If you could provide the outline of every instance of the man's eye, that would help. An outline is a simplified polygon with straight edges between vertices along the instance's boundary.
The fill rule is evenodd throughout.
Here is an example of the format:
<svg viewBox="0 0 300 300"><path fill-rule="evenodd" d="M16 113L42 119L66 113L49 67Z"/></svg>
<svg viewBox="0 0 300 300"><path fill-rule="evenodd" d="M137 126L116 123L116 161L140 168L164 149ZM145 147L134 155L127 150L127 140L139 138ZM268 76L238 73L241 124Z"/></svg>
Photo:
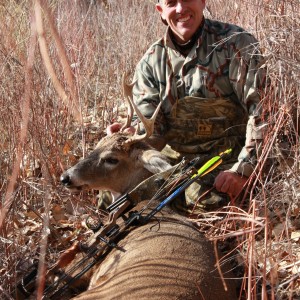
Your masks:
<svg viewBox="0 0 300 300"><path fill-rule="evenodd" d="M165 5L169 7L175 6L177 2L178 1L166 1Z"/></svg>

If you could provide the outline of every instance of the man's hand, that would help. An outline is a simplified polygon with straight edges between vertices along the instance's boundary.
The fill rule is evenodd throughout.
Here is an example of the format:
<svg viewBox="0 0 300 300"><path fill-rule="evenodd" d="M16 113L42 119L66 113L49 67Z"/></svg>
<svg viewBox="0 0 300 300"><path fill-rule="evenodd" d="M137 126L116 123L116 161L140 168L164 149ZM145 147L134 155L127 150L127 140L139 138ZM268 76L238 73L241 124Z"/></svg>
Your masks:
<svg viewBox="0 0 300 300"><path fill-rule="evenodd" d="M248 179L248 178L234 172L228 171L221 171L215 179L214 185L216 189L220 192L228 194L231 198L234 198L239 195L239 193L243 190L244 186Z"/></svg>
<svg viewBox="0 0 300 300"><path fill-rule="evenodd" d="M124 124L118 123L114 123L110 125L109 125L106 130L107 134L108 135L112 135L114 133L119 132L123 125ZM136 130L133 126L131 126L127 128L124 131L124 132L134 134Z"/></svg>

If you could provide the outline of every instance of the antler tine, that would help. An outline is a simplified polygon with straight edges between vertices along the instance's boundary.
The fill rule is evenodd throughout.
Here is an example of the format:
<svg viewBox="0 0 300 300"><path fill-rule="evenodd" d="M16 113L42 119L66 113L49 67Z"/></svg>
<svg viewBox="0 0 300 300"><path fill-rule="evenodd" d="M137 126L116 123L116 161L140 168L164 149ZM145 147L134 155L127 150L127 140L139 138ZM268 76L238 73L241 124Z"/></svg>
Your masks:
<svg viewBox="0 0 300 300"><path fill-rule="evenodd" d="M141 113L136 105L133 100L132 94L132 90L134 83L128 84L126 82L127 74L124 74L122 79L124 96L126 100L128 105L127 104L128 111L126 123L122 126L121 131L122 131L129 127L132 119L133 113L134 112L135 112L144 126L145 130L145 134L141 135L136 134L127 140L125 141L123 145L127 147L134 143L145 139L149 137L153 134L154 130L154 126L155 120L157 116L162 103L161 101L150 119L148 119Z"/></svg>
<svg viewBox="0 0 300 300"><path fill-rule="evenodd" d="M155 120L157 116L161 106L162 102L161 101L155 110L155 111L150 119L147 119L139 110L134 102L133 102L131 98L129 101L131 101L131 105L133 106L134 110L142 123L144 126L145 130L145 134L141 135L136 135L134 136L134 140L141 140L145 139L149 137L153 134L154 130L154 126Z"/></svg>
<svg viewBox="0 0 300 300"><path fill-rule="evenodd" d="M130 100L132 97L132 90L134 83L128 84L127 82L126 84L126 79L128 76L128 74L124 73L122 78L123 92L124 98L126 99L127 105L127 112L126 123L122 126L121 131L122 131L129 127L131 123L133 115L133 108L132 104Z"/></svg>

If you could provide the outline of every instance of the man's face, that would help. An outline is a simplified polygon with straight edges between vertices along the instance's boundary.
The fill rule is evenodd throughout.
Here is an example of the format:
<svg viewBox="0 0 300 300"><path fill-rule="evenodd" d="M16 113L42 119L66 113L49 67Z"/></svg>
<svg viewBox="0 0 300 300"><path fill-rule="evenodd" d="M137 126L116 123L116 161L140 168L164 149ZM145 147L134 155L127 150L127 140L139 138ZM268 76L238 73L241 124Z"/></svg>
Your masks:
<svg viewBox="0 0 300 300"><path fill-rule="evenodd" d="M163 19L167 22L175 36L176 40L181 43L184 43L190 40L193 35L199 27L202 21L203 17L203 11L205 7L205 0L160 0L158 4L156 4L156 8L159 13Z"/></svg>

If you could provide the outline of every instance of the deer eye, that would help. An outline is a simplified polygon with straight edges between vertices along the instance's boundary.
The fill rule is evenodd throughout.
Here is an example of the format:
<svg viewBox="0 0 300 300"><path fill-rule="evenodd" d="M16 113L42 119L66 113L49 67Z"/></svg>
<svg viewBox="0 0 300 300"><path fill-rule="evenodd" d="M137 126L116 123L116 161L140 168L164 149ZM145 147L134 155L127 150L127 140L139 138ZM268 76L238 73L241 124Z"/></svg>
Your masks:
<svg viewBox="0 0 300 300"><path fill-rule="evenodd" d="M106 163L114 165L118 163L120 161L118 159L114 158L105 158L104 157L103 162Z"/></svg>

